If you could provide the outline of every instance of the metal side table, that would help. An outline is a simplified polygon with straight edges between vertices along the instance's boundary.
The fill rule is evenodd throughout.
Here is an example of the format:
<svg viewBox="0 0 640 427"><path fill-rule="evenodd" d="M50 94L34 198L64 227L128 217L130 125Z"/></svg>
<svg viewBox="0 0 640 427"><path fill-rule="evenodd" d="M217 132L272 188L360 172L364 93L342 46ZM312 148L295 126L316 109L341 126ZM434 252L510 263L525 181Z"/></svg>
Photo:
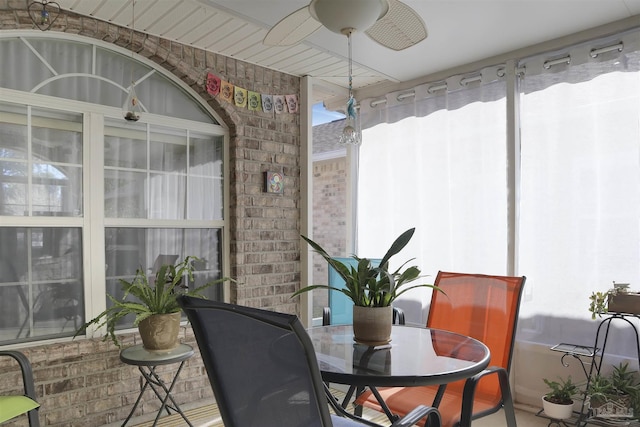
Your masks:
<svg viewBox="0 0 640 427"><path fill-rule="evenodd" d="M181 344L176 348L167 352L154 352L148 351L141 345L136 345L125 349L120 352L120 360L125 364L137 366L144 379L144 383L141 387L139 395L131 411L125 420L122 425L124 427L133 415L144 393L148 386L153 390L158 399L162 402L153 424L155 427L164 409L170 414L170 409L180 414L187 424L187 425L192 426L177 403L171 395L173 389L180 373L187 359L194 355L194 349L189 345L185 344ZM156 367L162 365L174 364L175 363L181 363L168 387L166 382L156 373Z"/></svg>

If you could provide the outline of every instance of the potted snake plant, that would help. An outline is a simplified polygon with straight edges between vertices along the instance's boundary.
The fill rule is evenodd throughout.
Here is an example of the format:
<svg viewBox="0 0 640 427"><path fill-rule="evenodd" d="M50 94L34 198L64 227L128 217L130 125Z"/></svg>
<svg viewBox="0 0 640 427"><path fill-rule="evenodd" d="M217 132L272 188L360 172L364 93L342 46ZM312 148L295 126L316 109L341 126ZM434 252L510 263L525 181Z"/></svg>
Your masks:
<svg viewBox="0 0 640 427"><path fill-rule="evenodd" d="M327 285L311 285L303 288L294 293L292 297L316 289L327 289L340 292L347 296L353 303L353 319L354 339L358 342L371 345L387 344L390 340L392 321L392 304L399 296L412 289L423 287L440 290L432 284L416 284L409 286L404 286L421 278L421 270L416 266L404 267L413 260L409 260L393 271L389 270L389 262L392 257L400 252L409 242L415 232L415 228L411 228L403 233L395 240L377 266L368 258L362 258L355 255L351 257L356 261L352 267L332 257L317 243L305 236L300 236L335 270L345 283L343 289Z"/></svg>

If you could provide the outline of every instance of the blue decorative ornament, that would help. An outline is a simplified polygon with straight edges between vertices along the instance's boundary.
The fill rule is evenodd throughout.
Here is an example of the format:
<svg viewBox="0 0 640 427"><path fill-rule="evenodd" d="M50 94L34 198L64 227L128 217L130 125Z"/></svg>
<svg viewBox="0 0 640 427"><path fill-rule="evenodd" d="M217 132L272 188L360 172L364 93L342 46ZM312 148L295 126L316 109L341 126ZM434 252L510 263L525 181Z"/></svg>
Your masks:
<svg viewBox="0 0 640 427"><path fill-rule="evenodd" d="M347 116L350 118L355 120L356 118L355 100L353 96L350 96L350 97L347 103Z"/></svg>

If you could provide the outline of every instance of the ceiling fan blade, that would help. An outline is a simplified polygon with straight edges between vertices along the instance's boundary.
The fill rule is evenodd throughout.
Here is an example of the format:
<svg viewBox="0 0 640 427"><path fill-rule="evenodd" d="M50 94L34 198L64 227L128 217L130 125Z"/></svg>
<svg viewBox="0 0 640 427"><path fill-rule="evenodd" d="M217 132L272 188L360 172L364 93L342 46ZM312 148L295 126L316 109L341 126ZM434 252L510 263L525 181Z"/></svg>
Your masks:
<svg viewBox="0 0 640 427"><path fill-rule="evenodd" d="M263 44L270 46L290 46L300 42L317 30L323 25L312 17L307 6L306 6L290 14L281 20L273 27L269 31L263 40Z"/></svg>
<svg viewBox="0 0 640 427"><path fill-rule="evenodd" d="M422 19L412 8L398 0L388 0L389 5L389 9L388 13L376 22L372 27L365 31L368 36L378 43L386 47L397 51L405 49L414 45L428 37L426 27Z"/></svg>

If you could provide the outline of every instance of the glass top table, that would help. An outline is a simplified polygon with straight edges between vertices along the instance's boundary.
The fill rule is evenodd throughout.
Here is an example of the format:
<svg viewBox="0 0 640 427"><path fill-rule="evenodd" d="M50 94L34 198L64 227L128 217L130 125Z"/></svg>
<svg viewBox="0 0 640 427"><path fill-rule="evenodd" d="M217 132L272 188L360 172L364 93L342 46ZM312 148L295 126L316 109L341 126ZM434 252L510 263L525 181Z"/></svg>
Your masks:
<svg viewBox="0 0 640 427"><path fill-rule="evenodd" d="M388 345L371 347L354 342L352 325L337 325L331 326L315 327L307 330L314 347L324 381L355 386L371 386L369 387L438 385L468 378L480 372L488 366L490 359L490 351L486 345L475 339L448 331L407 326L392 326L392 341Z"/></svg>

